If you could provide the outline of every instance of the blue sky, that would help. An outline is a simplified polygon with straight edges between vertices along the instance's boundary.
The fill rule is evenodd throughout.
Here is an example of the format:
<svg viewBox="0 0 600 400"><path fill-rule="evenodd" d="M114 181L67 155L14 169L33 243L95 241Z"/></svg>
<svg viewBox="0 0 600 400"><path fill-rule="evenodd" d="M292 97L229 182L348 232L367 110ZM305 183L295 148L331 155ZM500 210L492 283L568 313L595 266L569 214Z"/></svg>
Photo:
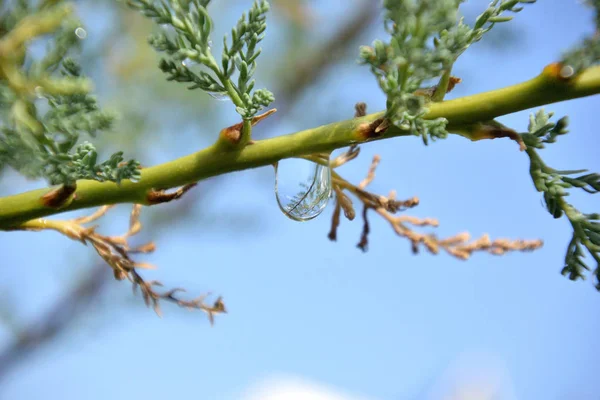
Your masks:
<svg viewBox="0 0 600 400"><path fill-rule="evenodd" d="M113 281L94 311L53 343L22 362L2 384L0 397L10 399L56 398L77 399L188 397L202 399L243 399L247 388L283 376L340 390L350 398L379 399L441 399L436 387L450 369L467 381L498 374L502 375L498 399L597 399L598 344L600 295L590 282L570 282L559 274L570 233L567 221L551 219L528 176L528 159L513 142L500 140L472 143L458 136L424 146L418 137L388 140L363 146L359 159L339 171L356 182L364 177L374 153L383 158L370 190L384 194L396 188L399 198L420 197L421 203L411 214L440 219L439 236L446 236L467 230L476 236L544 239L545 247L533 253L514 253L499 258L479 253L466 263L445 255L411 254L409 244L373 215L369 251L363 255L356 247L362 223L342 221L336 244L327 240L332 206L314 221L298 224L280 213L273 194L273 172L270 167L228 175L192 215L198 218L174 219L167 229L158 233L158 251L147 259L160 269L144 274L172 286L185 286L191 294L209 291L223 295L229 310L211 329L204 316L164 304L162 320L143 307L140 297L132 297L129 285ZM500 49L477 44L460 59L455 71L465 81L450 96L459 96L497 88L529 79L592 29L592 15L575 0L547 0L526 8L516 19L517 42ZM92 251L52 233L1 233L0 252L7 268L2 274L4 295L18 301L20 315L30 318L41 313L72 273L88 266ZM303 118L283 122L278 132L263 132L270 136L350 116L355 102L366 101L372 111L384 108L384 99L366 68L351 63L328 72L320 87L311 88L299 106L309 104L320 111L313 122L311 112L295 111ZM559 116L571 116L571 133L541 152L546 162L556 168L600 170L595 116L600 105L598 97L547 106ZM598 198L573 194L570 200L584 212L599 211ZM518 130L526 129L529 111L503 117L500 121ZM165 154L190 152L188 142L171 140ZM330 2L320 10L322 18L339 13L344 2ZM483 10L487 2L471 1L468 10ZM268 35L264 45L266 55L278 36ZM222 220L203 226L209 215L218 215ZM383 34L375 29L365 39L366 43ZM0 344L9 337L0 329ZM202 197L201 185L193 194ZM184 137L193 137L195 126Z"/></svg>

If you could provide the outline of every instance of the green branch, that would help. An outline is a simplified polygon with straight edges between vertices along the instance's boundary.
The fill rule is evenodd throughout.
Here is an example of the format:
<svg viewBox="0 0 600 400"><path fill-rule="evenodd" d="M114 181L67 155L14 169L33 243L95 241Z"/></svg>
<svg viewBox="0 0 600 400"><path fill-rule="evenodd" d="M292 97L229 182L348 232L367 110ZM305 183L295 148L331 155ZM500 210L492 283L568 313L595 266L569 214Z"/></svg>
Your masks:
<svg viewBox="0 0 600 400"><path fill-rule="evenodd" d="M115 203L131 203L150 204L149 195L152 191L177 187L221 174L269 165L281 159L321 152L328 152L354 144L412 134L391 125L384 133L375 130L381 124L384 112L364 116L290 134L255 142L240 149L227 149L222 146L214 145L192 154L172 161L142 170L139 182L124 181L119 185L111 182L79 181L72 201L62 208L56 209L44 205L41 198L51 189L42 189L0 198L0 229L8 229L31 219L73 210ZM563 79L560 74L560 65L552 64L536 77L528 81L512 86L449 101L429 104L426 119L447 118L447 130L474 140L480 139L471 125L504 115L538 106L600 93L600 67L589 68L573 79Z"/></svg>

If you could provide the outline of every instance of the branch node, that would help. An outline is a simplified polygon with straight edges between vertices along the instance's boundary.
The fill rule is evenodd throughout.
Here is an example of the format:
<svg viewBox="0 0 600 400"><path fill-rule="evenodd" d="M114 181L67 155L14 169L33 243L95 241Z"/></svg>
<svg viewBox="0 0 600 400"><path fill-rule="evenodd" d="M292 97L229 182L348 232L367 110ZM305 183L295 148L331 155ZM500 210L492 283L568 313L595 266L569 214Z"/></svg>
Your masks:
<svg viewBox="0 0 600 400"><path fill-rule="evenodd" d="M519 144L519 150L522 151L528 149L522 138L517 132L493 120L480 123L477 123L472 126L472 131L469 137L474 141L486 139L508 138Z"/></svg>
<svg viewBox="0 0 600 400"><path fill-rule="evenodd" d="M197 183L191 183L193 184L188 184L181 187L174 192L168 193L164 190L152 190L147 194L146 198L148 205L154 205L169 202L180 198L188 191L197 185Z"/></svg>
<svg viewBox="0 0 600 400"><path fill-rule="evenodd" d="M575 71L572 66L563 64L563 63L556 62L548 65L544 68L542 73L545 77L549 78L554 81L563 82L568 82L572 80L575 76Z"/></svg>
<svg viewBox="0 0 600 400"><path fill-rule="evenodd" d="M242 142L242 133L244 122L241 122L228 127L221 130L219 134L219 142L225 143L231 147L239 146ZM253 117L250 122L252 127L256 125L260 122L268 117L277 111L277 109L270 109L264 113Z"/></svg>
<svg viewBox="0 0 600 400"><path fill-rule="evenodd" d="M390 121L384 118L379 118L370 123L363 123L358 126L358 135L360 141L366 141L375 139L381 137L386 131L390 125Z"/></svg>
<svg viewBox="0 0 600 400"><path fill-rule="evenodd" d="M74 194L78 186L74 183L70 185L64 184L55 189L52 190L41 197L42 203L47 207L51 208L58 209L70 204L74 198Z"/></svg>

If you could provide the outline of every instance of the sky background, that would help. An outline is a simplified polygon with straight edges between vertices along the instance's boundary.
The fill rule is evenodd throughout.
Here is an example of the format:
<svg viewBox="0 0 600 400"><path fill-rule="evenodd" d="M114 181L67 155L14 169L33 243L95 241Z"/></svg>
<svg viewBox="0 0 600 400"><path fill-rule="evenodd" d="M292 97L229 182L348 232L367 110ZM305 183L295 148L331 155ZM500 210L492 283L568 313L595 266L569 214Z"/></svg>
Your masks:
<svg viewBox="0 0 600 400"><path fill-rule="evenodd" d="M446 255L412 254L408 242L396 236L387 224L371 215L370 250L364 254L356 248L362 225L359 217L353 223L342 219L337 242L328 241L332 205L317 219L302 224L288 219L278 209L273 192L273 168L245 171L221 178L205 192L202 183L187 196L203 198L185 219L170 215L171 204L151 210L173 220L152 232L144 232L141 239L157 239L158 251L143 260L159 265L159 270L144 273L145 278L161 280L168 287L184 286L191 295L209 291L224 296L229 313L218 317L212 329L204 316L164 304L162 320L144 306L140 296L133 296L127 283L112 281L93 309L50 344L24 359L0 384L0 399L104 399L108 398L289 399L272 393L314 391L296 398L315 398L357 400L438 399L468 385L482 386L500 399L599 399L597 384L600 356L598 344L600 297L590 280L573 282L559 275L570 234L567 220L552 220L528 176L528 159L511 140L473 142L453 136L425 147L418 137L387 140L362 146L360 158L338 170L345 177L357 183L364 177L375 153L383 157L370 191L386 194L396 188L399 198L419 197L422 203L408 214L440 219L439 236L468 231L474 236L544 239L544 249L531 253L516 253L498 257L477 253L466 263ZM451 93L451 98L507 86L531 78L592 30L592 13L575 0L547 0L528 7L516 17L512 30L501 31L512 38L510 45L488 46L477 44L459 59L454 72L465 81ZM51 232L0 234L2 265L0 289L5 306L12 304L24 322L41 315L68 283L84 273L94 259L93 251ZM383 109L385 101L366 67L357 66L352 55L310 88L286 119L254 134L259 138L283 134L352 116L354 103L366 100L370 111ZM559 116L570 115L570 133L540 153L549 165L559 169L587 168L599 172L597 118L600 102L596 97L547 106ZM191 117L177 133L158 126L162 139L145 140L143 146L154 146L144 164L152 164L184 155L211 142L197 133L214 124ZM311 34L315 43L334 29L354 2L313 1L317 22ZM81 6L90 42L107 30L111 14ZM278 22L269 25L259 68L278 52ZM7 174L0 191L6 194L41 186ZM575 193L569 199L583 212L600 211L597 197ZM529 110L501 118L501 122L522 132L527 126ZM216 31L225 30L249 2L231 0L232 8ZM109 229L112 234L123 231L128 206L117 209ZM236 120L230 103L213 102L223 121ZM465 6L466 15L477 15L488 3L473 0ZM364 45L383 34L378 26L364 34ZM10 344L9 331L0 329L0 346Z"/></svg>

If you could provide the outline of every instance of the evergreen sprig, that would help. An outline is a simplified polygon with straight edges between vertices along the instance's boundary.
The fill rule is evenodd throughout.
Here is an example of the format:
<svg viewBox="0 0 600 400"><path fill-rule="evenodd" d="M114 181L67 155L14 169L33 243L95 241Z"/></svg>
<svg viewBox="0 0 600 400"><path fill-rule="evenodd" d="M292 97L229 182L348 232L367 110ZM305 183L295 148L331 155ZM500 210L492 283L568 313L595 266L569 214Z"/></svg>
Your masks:
<svg viewBox="0 0 600 400"><path fill-rule="evenodd" d="M0 169L8 165L29 178L45 178L52 184L72 185L79 179L119 182L124 179L135 179L139 177L137 161L129 161L122 166L122 152L115 153L108 161L96 164L97 154L93 144L87 143L75 147L82 134L94 135L111 127L115 117L112 113L100 109L94 96L90 94L91 84L82 74L79 64L67 55L79 49L81 38L76 34L85 32L78 20L70 16L71 8L58 4L40 3L39 9L32 8L24 2L18 2L0 23L0 28L5 34L0 42L4 51L0 60L4 75L0 77L0 112L3 118L0 127ZM6 50L26 43L45 32L50 32L45 53L38 59L29 56L23 47L15 53ZM32 24L32 30L23 29L23 24ZM11 35L13 29L20 29L20 35ZM45 26L42 30L35 30L40 26Z"/></svg>
<svg viewBox="0 0 600 400"><path fill-rule="evenodd" d="M531 115L527 133L520 134L527 146L527 153L530 159L530 173L537 190L542 193L548 211L555 218L566 216L573 229L572 239L569 244L565 258L565 265L562 270L562 274L572 280L585 279L584 271L592 269L584 261L585 253L583 249L587 250L597 264L593 271L597 281L596 287L600 292L600 214L596 213L588 214L582 213L564 199L569 195L567 189L578 188L592 194L600 192L600 174L594 173L589 173L585 170L556 170L547 166L543 161L535 149L543 149L545 144L554 143L558 136L568 133L567 128L568 118L564 117L555 122L549 122L553 114L540 110L536 113Z"/></svg>
<svg viewBox="0 0 600 400"><path fill-rule="evenodd" d="M46 174L52 183L65 183L64 177L76 176L80 179L84 179L93 180L101 182L108 181L119 183L124 179L137 180L140 178L140 167L138 162L133 159L124 163L123 152L116 152L106 161L98 163L98 154L94 145L88 142L84 142L76 147L73 152L60 155L52 155L48 156L47 161Z"/></svg>
<svg viewBox="0 0 600 400"><path fill-rule="evenodd" d="M266 26L266 14L269 10L269 3L265 0L255 0L247 14L243 14L231 32L230 40L225 36L223 40L224 45L220 63L217 62L212 53L210 36L213 24L207 10L210 0L174 0L157 2L150 0L129 0L127 4L159 24L173 27L175 31L174 37L165 31L150 36L149 42L156 51L164 53L169 57L161 60L159 66L161 70L167 74L167 80L192 84L187 89L200 89L216 97L228 96L236 106L236 111L247 121L274 101L273 93L265 89L254 90L255 82L252 78L256 68L256 61L261 51L257 46L264 37Z"/></svg>
<svg viewBox="0 0 600 400"><path fill-rule="evenodd" d="M361 47L359 62L369 65L387 99L385 118L400 128L422 137L424 143L428 144L428 139L445 138L448 133L445 129L447 122L444 118L426 120L422 118L427 112L427 97L414 93L428 80L441 77L435 100L440 102L446 92L452 66L456 60L471 44L476 42L497 23L508 21L513 17L503 15L506 11L517 12L521 10L518 3L532 3L536 0L494 0L485 12L478 17L472 29L459 18L458 9L463 0L385 0L384 27L391 37L389 44L377 39L371 47L365 46Z"/></svg>

